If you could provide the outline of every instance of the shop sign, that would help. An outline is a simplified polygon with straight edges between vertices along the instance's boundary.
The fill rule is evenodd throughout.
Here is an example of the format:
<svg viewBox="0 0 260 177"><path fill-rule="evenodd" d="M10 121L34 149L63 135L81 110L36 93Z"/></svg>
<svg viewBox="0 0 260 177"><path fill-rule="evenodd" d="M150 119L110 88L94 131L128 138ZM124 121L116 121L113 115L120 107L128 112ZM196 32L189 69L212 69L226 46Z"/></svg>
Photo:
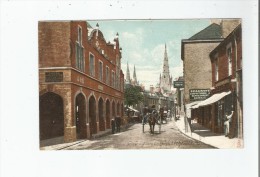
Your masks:
<svg viewBox="0 0 260 177"><path fill-rule="evenodd" d="M184 81L174 81L174 88L184 88Z"/></svg>
<svg viewBox="0 0 260 177"><path fill-rule="evenodd" d="M63 80L63 72L46 72L45 75L45 82L62 82Z"/></svg>
<svg viewBox="0 0 260 177"><path fill-rule="evenodd" d="M199 101L207 99L210 95L210 89L190 89L189 91L190 101Z"/></svg>

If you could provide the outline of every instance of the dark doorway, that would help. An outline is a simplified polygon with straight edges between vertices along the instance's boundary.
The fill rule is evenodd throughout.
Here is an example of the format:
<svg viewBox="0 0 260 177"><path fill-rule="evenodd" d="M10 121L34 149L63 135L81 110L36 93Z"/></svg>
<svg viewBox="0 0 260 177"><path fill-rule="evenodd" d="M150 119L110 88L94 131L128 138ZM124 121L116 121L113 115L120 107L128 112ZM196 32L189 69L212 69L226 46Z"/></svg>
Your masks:
<svg viewBox="0 0 260 177"><path fill-rule="evenodd" d="M110 122L110 103L108 99L106 102L106 127L109 128L110 128L111 123Z"/></svg>
<svg viewBox="0 0 260 177"><path fill-rule="evenodd" d="M112 118L115 118L115 102L113 100L112 107Z"/></svg>
<svg viewBox="0 0 260 177"><path fill-rule="evenodd" d="M121 105L121 117L125 116L124 115L124 108L122 103Z"/></svg>
<svg viewBox="0 0 260 177"><path fill-rule="evenodd" d="M117 116L120 116L120 105L121 104L117 103Z"/></svg>
<svg viewBox="0 0 260 177"><path fill-rule="evenodd" d="M102 98L100 98L98 103L99 117L99 127L100 131L104 131L105 129L104 112L103 109L104 109L104 105L103 107L104 102Z"/></svg>
<svg viewBox="0 0 260 177"><path fill-rule="evenodd" d="M94 134L98 133L97 132L97 128L96 117L96 101L94 97L95 96L91 96L89 100L89 115L90 127L90 131L91 135Z"/></svg>
<svg viewBox="0 0 260 177"><path fill-rule="evenodd" d="M76 126L77 138L79 139L83 139L87 137L86 124L86 103L85 98L82 93L81 93L77 95L76 100L75 108L76 112L76 118L75 123L76 121Z"/></svg>
<svg viewBox="0 0 260 177"><path fill-rule="evenodd" d="M40 140L43 140L57 137L62 136L64 136L64 118L63 101L61 96L52 92L48 92L40 96Z"/></svg>

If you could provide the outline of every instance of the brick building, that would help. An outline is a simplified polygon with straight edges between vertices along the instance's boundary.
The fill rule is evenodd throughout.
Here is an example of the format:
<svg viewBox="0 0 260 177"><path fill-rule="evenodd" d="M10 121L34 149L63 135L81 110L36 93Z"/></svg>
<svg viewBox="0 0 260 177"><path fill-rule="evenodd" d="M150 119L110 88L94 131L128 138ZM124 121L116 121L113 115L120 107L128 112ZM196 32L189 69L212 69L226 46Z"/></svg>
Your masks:
<svg viewBox="0 0 260 177"><path fill-rule="evenodd" d="M243 118L242 113L243 111L242 89L242 31L241 24L240 24L231 32L227 36L210 54L211 65L212 71L212 84L211 97L207 99L193 107L194 108L193 112L193 116L198 117L200 123L201 123L209 128L213 131L219 133L224 133L224 123L225 113L230 114L233 109L234 113L230 125L230 132L229 137L237 137L242 139L243 135Z"/></svg>
<svg viewBox="0 0 260 177"><path fill-rule="evenodd" d="M57 137L64 137L64 142L70 142L84 138L91 138L92 135L110 128L111 120L114 116L122 116L123 112L124 94L124 75L121 69L121 49L119 45L118 33L113 42L106 42L102 33L97 23L96 28L92 28L86 21L42 21L38 23L39 47L39 82L40 116L40 140L50 139Z"/></svg>

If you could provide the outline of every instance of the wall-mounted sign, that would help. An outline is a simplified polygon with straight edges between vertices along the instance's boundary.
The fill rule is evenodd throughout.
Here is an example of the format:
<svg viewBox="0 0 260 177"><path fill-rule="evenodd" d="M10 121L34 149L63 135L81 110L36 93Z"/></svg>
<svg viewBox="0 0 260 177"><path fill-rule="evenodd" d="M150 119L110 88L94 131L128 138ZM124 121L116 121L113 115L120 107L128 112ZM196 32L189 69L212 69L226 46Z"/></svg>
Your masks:
<svg viewBox="0 0 260 177"><path fill-rule="evenodd" d="M174 81L174 88L184 88L184 81Z"/></svg>
<svg viewBox="0 0 260 177"><path fill-rule="evenodd" d="M63 80L63 72L46 72L45 75L45 82L62 82Z"/></svg>
<svg viewBox="0 0 260 177"><path fill-rule="evenodd" d="M98 89L103 91L103 86L99 85L98 84Z"/></svg>
<svg viewBox="0 0 260 177"><path fill-rule="evenodd" d="M189 91L190 101L199 101L207 99L210 95L210 89L190 89Z"/></svg>

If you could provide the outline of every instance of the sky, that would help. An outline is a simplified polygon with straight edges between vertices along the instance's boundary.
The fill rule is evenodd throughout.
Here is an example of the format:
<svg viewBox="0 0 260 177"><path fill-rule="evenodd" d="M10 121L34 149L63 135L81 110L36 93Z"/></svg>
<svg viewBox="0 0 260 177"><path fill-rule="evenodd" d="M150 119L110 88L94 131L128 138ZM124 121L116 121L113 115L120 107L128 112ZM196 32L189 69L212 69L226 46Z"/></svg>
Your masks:
<svg viewBox="0 0 260 177"><path fill-rule="evenodd" d="M162 72L163 58L164 60L165 43L167 47L167 50L170 74L172 75L173 79L183 75L183 63L181 59L181 40L189 38L198 32L210 25L210 20L206 19L196 20L118 20L88 21L93 28L95 28L96 24L99 23L99 28L107 41L113 41L118 31L119 37L119 41L122 51L121 68L126 78L127 61L129 66L131 80L133 77L134 64L135 65L137 78L139 84L143 84L147 91L151 85L155 86L159 81L159 77Z"/></svg>

